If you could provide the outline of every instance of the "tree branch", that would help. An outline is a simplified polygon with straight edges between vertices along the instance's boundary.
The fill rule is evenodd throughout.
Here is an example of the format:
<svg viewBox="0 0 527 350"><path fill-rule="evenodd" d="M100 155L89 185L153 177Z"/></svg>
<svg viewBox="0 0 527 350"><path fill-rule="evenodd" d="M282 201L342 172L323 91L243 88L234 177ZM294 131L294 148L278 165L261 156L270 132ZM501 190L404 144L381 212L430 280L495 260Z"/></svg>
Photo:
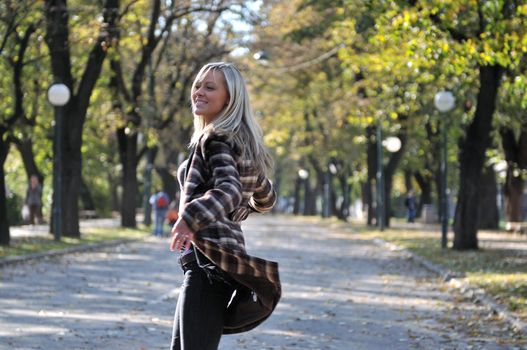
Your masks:
<svg viewBox="0 0 527 350"><path fill-rule="evenodd" d="M84 71L77 91L78 105L79 111L81 111L80 115L86 115L82 111L87 110L93 89L102 69L102 63L106 55L107 51L114 44L113 40L118 38L118 33L117 20L119 12L119 0L107 0L103 12L103 21L98 38L89 55L89 58Z"/></svg>

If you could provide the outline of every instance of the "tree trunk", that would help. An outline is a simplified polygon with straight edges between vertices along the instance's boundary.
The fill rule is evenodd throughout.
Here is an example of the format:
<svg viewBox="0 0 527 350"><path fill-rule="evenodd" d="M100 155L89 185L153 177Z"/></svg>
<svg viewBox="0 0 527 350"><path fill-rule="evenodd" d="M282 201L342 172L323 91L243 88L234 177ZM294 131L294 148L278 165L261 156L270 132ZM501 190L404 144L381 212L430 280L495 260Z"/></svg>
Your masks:
<svg viewBox="0 0 527 350"><path fill-rule="evenodd" d="M479 206L479 215L480 219L478 227L480 229L499 229L499 213L497 203L497 184L495 172L492 166L487 166L483 171L481 178L481 186Z"/></svg>
<svg viewBox="0 0 527 350"><path fill-rule="evenodd" d="M478 249L477 231L479 219L478 207L481 175L485 159L485 152L491 143L490 132L492 128L492 120L496 105L496 101L502 70L500 66L481 66L479 70L480 76L480 86L477 98L477 108L473 119L466 132L465 138L460 141L460 185L454 224L454 249L459 250Z"/></svg>
<svg viewBox="0 0 527 350"><path fill-rule="evenodd" d="M13 141L17 148L22 158L27 177L27 181L29 182L32 175L36 175L43 190L44 188L44 182L45 178L38 168L38 167L35 161L35 156L33 150L33 143L31 138L20 139L15 139ZM43 217L42 212L42 205L40 208L40 216ZM44 202L41 197L41 203L45 203Z"/></svg>
<svg viewBox="0 0 527 350"><path fill-rule="evenodd" d="M377 217L373 205L374 202L373 197L373 188L377 170L377 156L376 147L375 129L372 125L366 128L366 134L368 142L367 147L367 180L365 186L365 190L364 197L367 207L367 225L373 225L373 219Z"/></svg>
<svg viewBox="0 0 527 350"><path fill-rule="evenodd" d="M434 173L434 180L436 192L436 206L438 215L437 218L439 223L442 217L442 211L443 209L441 204L442 188L442 178L441 171L440 167L436 167Z"/></svg>
<svg viewBox="0 0 527 350"><path fill-rule="evenodd" d="M96 209L93 198L90 188L86 184L83 178L81 176L81 184L80 195L84 210L96 210Z"/></svg>
<svg viewBox="0 0 527 350"><path fill-rule="evenodd" d="M302 180L298 175L295 180L294 193L294 199L293 214L295 215L299 215L301 206L301 188Z"/></svg>
<svg viewBox="0 0 527 350"><path fill-rule="evenodd" d="M275 169L274 176L275 180L273 185L278 198L280 198L281 189L282 181L283 168L282 167L278 167L276 168ZM271 211L272 213L276 213L279 209L278 205L275 205Z"/></svg>
<svg viewBox="0 0 527 350"><path fill-rule="evenodd" d="M330 173L328 174L329 186L329 208L328 213L329 211L329 217L331 217L338 213L337 202L337 192L334 185L334 176Z"/></svg>
<svg viewBox="0 0 527 350"><path fill-rule="evenodd" d="M36 175L38 178L41 185L43 186L44 182L44 176L40 171L35 161L35 156L33 150L33 143L31 138L26 138L28 139L18 140L14 142L21 156L27 176L29 182L31 175Z"/></svg>
<svg viewBox="0 0 527 350"><path fill-rule="evenodd" d="M515 223L523 221L523 196L525 181L521 176L514 176L514 168L507 168L506 179L504 187L504 199L505 213L506 221L510 223Z"/></svg>
<svg viewBox="0 0 527 350"><path fill-rule="evenodd" d="M110 172L108 172L107 175L108 182L110 187L111 200L112 206L112 211L117 212L118 212L120 207L120 203L118 193L118 187L120 184L118 180L114 178L113 174Z"/></svg>
<svg viewBox="0 0 527 350"><path fill-rule="evenodd" d="M503 191L504 196L505 216L507 223L515 223L523 221L523 196L525 180L521 175L521 171L527 169L527 118L524 118L525 121L522 126L522 131L517 139L514 130L507 128L502 128L500 131L506 162L507 160L507 169L506 178Z"/></svg>
<svg viewBox="0 0 527 350"><path fill-rule="evenodd" d="M412 173L411 171L406 169L405 171L404 169L404 179L406 192L413 190Z"/></svg>
<svg viewBox="0 0 527 350"><path fill-rule="evenodd" d="M68 104L63 107L63 126L67 132L63 132L61 167L62 189L60 194L62 199L62 231L61 236L80 237L78 207L79 191L81 184L82 156L81 152L83 127L92 92L101 72L103 62L108 49L113 43L113 39L117 37L118 30L116 26L119 14L119 0L106 0L104 4L103 21L98 37L91 50L76 91L73 90L75 79L72 72L69 43L69 28L68 24L69 16L68 8L65 0L45 0L46 34L45 39L49 48L54 81L64 83L71 91L71 98Z"/></svg>
<svg viewBox="0 0 527 350"><path fill-rule="evenodd" d="M7 215L6 194L6 190L5 175L4 166L9 150L9 145L4 139L4 132L1 132L0 135L0 245L6 245L6 246L10 244L10 235L9 224Z"/></svg>
<svg viewBox="0 0 527 350"><path fill-rule="evenodd" d="M406 128L402 127L397 135L401 142L401 147L397 152L391 153L388 163L385 168L384 173L384 192L385 196L384 200L385 206L385 226L388 227L390 226L390 220L392 215L391 202L391 196L393 180L393 177L402 158L404 154L405 150L407 137L406 134ZM406 118L403 116L402 119L403 123Z"/></svg>
<svg viewBox="0 0 527 350"><path fill-rule="evenodd" d="M82 158L80 141L76 142L69 137L65 135L66 140L64 142L74 147L67 147L63 150L61 162L62 182L62 189L61 193L62 197L62 236L80 238L79 215L79 199L81 184L81 180ZM82 136L78 132L74 132L68 125L68 117L64 118L65 130L71 130L71 135L75 134L79 135L79 140ZM74 118L71 118L72 122L71 124L75 124Z"/></svg>
<svg viewBox="0 0 527 350"><path fill-rule="evenodd" d="M343 199L342 203L341 204L340 209L338 212L338 217L340 220L347 221L348 215L349 217L350 195L350 187L348 181L348 177L347 172L342 175L339 178L342 193Z"/></svg>
<svg viewBox="0 0 527 350"><path fill-rule="evenodd" d="M7 33L4 39L4 44L10 35L14 36L17 44L15 49L17 53L7 54L4 58L11 64L12 70L12 93L14 98L12 107L12 110L3 115L0 119L2 119L0 127L0 222L0 245L9 245L10 241L9 221L7 215L5 172L4 165L9 152L10 142L9 132L18 120L25 116L24 105L23 77L24 57L29 44L30 36L36 31L36 25L32 22L26 29L24 35L20 35L14 26L12 33ZM15 16L11 19L15 20Z"/></svg>
<svg viewBox="0 0 527 350"><path fill-rule="evenodd" d="M420 172L418 171L413 174L419 187L421 193L418 205L417 213L419 217L422 209L425 204L432 204L432 182L429 176L425 176Z"/></svg>
<svg viewBox="0 0 527 350"><path fill-rule="evenodd" d="M138 189L137 172L137 133L134 133L127 135L124 128L119 128L117 131L117 136L119 147L119 151L122 167L122 182L123 188L121 206L121 223L122 227L136 228L136 213Z"/></svg>
<svg viewBox="0 0 527 350"><path fill-rule="evenodd" d="M304 206L303 215L316 215L316 198L310 184L309 177L304 180Z"/></svg>
<svg viewBox="0 0 527 350"><path fill-rule="evenodd" d="M178 184L177 180L172 174L167 167L156 167L155 169L157 174L158 174L161 179L162 185L162 187L167 194L171 200L173 200L178 192Z"/></svg>

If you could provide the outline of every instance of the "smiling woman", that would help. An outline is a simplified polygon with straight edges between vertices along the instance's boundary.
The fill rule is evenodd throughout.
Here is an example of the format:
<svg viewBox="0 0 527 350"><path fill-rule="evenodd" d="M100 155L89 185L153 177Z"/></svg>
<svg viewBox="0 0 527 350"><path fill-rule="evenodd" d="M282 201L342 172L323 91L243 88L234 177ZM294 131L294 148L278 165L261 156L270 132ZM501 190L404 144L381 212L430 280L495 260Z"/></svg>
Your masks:
<svg viewBox="0 0 527 350"><path fill-rule="evenodd" d="M216 350L222 334L238 333L252 329L269 317L280 299L281 289L277 263L261 259L247 254L241 224L252 212L270 212L276 200L276 194L266 172L271 166L272 161L263 143L263 135L251 109L245 82L238 69L229 63L220 62L205 65L200 71L192 86L192 109L194 117L194 133L190 143L192 150L188 159L179 166L178 175L181 191L179 217L172 230L173 235L170 248L181 253L179 260L185 276L176 308L171 349L198 350Z"/></svg>
<svg viewBox="0 0 527 350"><path fill-rule="evenodd" d="M228 104L229 100L225 79L222 72L219 72L214 70L210 70L196 81L192 89L192 110L194 114L203 118L207 126L214 118L218 116L225 106Z"/></svg>

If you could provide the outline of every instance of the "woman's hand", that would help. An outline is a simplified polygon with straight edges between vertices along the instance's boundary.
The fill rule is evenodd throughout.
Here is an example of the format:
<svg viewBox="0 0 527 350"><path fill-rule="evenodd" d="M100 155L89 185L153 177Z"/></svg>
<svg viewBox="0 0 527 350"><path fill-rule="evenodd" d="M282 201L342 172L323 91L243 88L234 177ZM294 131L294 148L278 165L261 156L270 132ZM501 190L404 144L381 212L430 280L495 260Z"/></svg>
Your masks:
<svg viewBox="0 0 527 350"><path fill-rule="evenodd" d="M184 220L180 217L176 222L171 230L172 236L170 247L170 251L180 251L183 246L186 249L190 248L192 242L195 238L195 234L188 226Z"/></svg>

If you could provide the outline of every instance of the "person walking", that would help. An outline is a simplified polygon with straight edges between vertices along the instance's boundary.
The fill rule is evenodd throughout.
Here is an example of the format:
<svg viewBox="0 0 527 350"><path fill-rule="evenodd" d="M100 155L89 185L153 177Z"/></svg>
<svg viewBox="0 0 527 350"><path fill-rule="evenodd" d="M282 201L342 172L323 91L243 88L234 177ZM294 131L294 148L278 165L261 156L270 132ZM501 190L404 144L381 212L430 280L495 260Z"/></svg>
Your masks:
<svg viewBox="0 0 527 350"><path fill-rule="evenodd" d="M169 197L165 192L161 190L157 190L155 194L150 198L150 202L154 210L155 222L153 235L157 237L162 237L164 234L164 225L166 216L169 206Z"/></svg>
<svg viewBox="0 0 527 350"><path fill-rule="evenodd" d="M276 200L276 194L266 174L272 166L272 159L263 144L262 132L253 115L244 79L238 69L230 63L207 63L199 72L193 83L191 93L192 110L194 117L194 132L190 142L190 156L178 169L178 178L181 189L179 217L173 228L170 249L180 253L179 261L185 276L176 306L171 345L171 350L216 350L222 335L247 331L257 326L272 314L282 294L277 263L252 256L246 252L241 224L252 212L264 213L271 210Z"/></svg>
<svg viewBox="0 0 527 350"><path fill-rule="evenodd" d="M415 220L417 206L416 208L416 201L415 199L413 190L408 191L408 192L404 202L407 209L407 222L412 224Z"/></svg>
<svg viewBox="0 0 527 350"><path fill-rule="evenodd" d="M29 220L32 225L39 224L43 224L42 211L42 187L38 178L37 175L31 175L29 185L26 194L25 203L28 207L29 211Z"/></svg>

